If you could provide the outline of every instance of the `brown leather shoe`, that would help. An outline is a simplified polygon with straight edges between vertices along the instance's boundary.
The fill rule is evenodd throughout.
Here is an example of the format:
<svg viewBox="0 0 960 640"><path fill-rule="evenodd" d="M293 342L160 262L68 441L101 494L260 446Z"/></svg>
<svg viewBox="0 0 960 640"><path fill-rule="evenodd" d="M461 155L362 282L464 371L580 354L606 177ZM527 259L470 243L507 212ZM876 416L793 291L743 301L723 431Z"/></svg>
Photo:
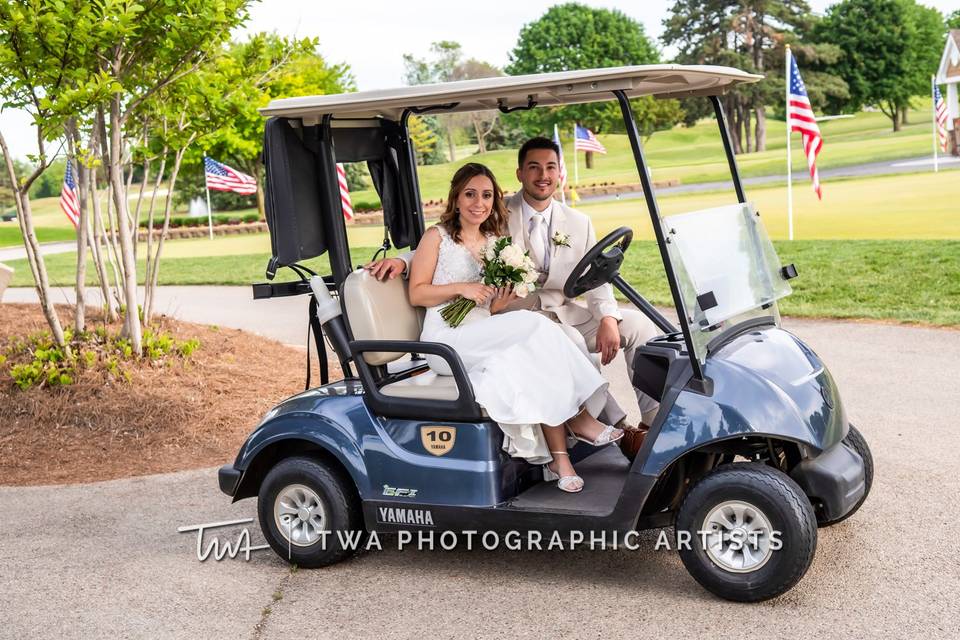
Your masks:
<svg viewBox="0 0 960 640"><path fill-rule="evenodd" d="M624 436L619 442L622 453L631 461L634 459L642 446L649 429L650 428L642 423L635 428L624 430Z"/></svg>
<svg viewBox="0 0 960 640"><path fill-rule="evenodd" d="M626 432L633 432L647 429L642 423L639 425L633 425L628 422L626 418L623 418L614 425L613 426Z"/></svg>

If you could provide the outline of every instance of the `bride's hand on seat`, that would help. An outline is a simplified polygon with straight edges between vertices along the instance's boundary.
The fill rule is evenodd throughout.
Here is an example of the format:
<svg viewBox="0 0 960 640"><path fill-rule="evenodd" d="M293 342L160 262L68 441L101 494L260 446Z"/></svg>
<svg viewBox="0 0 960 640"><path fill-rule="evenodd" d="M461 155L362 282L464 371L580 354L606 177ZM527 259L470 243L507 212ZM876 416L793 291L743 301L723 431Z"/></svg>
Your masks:
<svg viewBox="0 0 960 640"><path fill-rule="evenodd" d="M459 294L463 297L474 301L479 306L483 305L492 298L496 292L496 288L480 283L461 283Z"/></svg>
<svg viewBox="0 0 960 640"><path fill-rule="evenodd" d="M401 258L386 258L373 261L362 266L376 278L381 281L389 279L393 279L403 274L406 269L406 263Z"/></svg>
<svg viewBox="0 0 960 640"><path fill-rule="evenodd" d="M501 287L496 289L496 293L493 298L490 305L490 310L491 314L497 314L503 311L513 302L518 298L513 286L508 286L506 287Z"/></svg>

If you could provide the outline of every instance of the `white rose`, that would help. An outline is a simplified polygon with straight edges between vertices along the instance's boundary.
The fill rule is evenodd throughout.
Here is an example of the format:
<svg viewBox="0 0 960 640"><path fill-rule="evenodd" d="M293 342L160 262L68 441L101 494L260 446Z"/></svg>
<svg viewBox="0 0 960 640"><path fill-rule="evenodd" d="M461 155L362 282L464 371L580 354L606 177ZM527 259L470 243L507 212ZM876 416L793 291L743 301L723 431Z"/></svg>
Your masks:
<svg viewBox="0 0 960 640"><path fill-rule="evenodd" d="M530 284L535 283L539 276L538 272L534 269L529 269L523 273L523 284Z"/></svg>
<svg viewBox="0 0 960 640"><path fill-rule="evenodd" d="M500 259L507 265L516 268L521 268L523 267L525 255L517 245L511 244L500 251Z"/></svg>
<svg viewBox="0 0 960 640"><path fill-rule="evenodd" d="M528 294L533 292L535 288L532 283L526 283L515 286L514 290L518 298L525 298Z"/></svg>
<svg viewBox="0 0 960 640"><path fill-rule="evenodd" d="M493 261L496 257L495 245L497 240L496 237L491 237L488 241L485 250L485 256L488 261Z"/></svg>

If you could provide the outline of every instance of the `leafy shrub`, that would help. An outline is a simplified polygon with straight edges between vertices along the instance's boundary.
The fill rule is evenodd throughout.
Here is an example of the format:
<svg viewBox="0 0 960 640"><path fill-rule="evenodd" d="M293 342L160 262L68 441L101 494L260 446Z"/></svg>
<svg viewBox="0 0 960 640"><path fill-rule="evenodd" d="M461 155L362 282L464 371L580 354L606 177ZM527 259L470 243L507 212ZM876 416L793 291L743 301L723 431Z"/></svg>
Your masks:
<svg viewBox="0 0 960 640"><path fill-rule="evenodd" d="M234 214L221 214L212 216L214 225L249 223L254 223L260 220L258 213L249 213L242 216ZM202 216L172 216L169 223L170 228L206 226L208 222L207 218ZM158 230L163 228L163 220L158 220L154 220L153 228ZM140 221L140 227L145 229L149 226L147 221Z"/></svg>
<svg viewBox="0 0 960 640"><path fill-rule="evenodd" d="M376 211L381 209L383 204L378 200L367 200L357 199L352 201L352 207L355 212L361 212Z"/></svg>
<svg viewBox="0 0 960 640"><path fill-rule="evenodd" d="M103 372L112 379L129 381L132 377L123 365L135 359L132 346L128 340L99 326L96 330L75 335L68 328L64 332L68 348L62 348L55 344L48 331L40 332L9 341L0 355L0 373L6 368L13 383L22 390L36 386L45 387L55 387L73 384L80 374L86 371ZM143 360L155 364L165 364L172 357L187 359L201 346L197 339L178 341L168 334L144 327L143 334Z"/></svg>

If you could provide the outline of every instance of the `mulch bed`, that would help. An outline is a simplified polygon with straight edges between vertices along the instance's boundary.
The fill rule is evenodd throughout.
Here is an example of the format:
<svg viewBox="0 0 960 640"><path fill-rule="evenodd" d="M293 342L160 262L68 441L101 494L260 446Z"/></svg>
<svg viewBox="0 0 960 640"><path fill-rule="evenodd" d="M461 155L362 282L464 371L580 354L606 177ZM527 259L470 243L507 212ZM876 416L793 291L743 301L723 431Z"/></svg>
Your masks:
<svg viewBox="0 0 960 640"><path fill-rule="evenodd" d="M128 362L123 365L131 381L115 380L100 372L85 371L72 386L20 390L13 383L6 366L0 369L0 485L37 485L96 481L205 467L232 462L241 444L265 412L280 400L303 390L305 352L240 330L197 325L162 316L155 326L178 340L199 339L200 347L187 359L171 356L164 365ZM48 328L38 305L0 304L0 353L8 340ZM72 307L57 308L64 327L72 326ZM101 318L88 314L88 330L104 324ZM331 364L333 380L340 375L336 362Z"/></svg>

